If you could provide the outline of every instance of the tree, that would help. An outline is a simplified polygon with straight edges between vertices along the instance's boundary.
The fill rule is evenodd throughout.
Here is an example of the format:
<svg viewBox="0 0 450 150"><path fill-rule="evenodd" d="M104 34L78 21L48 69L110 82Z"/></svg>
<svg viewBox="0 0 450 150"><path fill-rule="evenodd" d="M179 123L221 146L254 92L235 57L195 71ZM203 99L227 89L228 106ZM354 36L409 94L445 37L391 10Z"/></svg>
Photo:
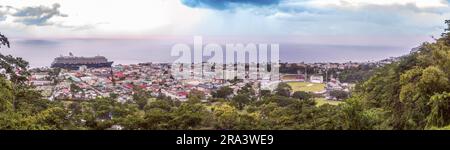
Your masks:
<svg viewBox="0 0 450 150"><path fill-rule="evenodd" d="M251 96L255 95L255 91L251 84L249 83L245 84L241 89L238 90L238 94L246 94L250 96Z"/></svg>
<svg viewBox="0 0 450 150"><path fill-rule="evenodd" d="M151 97L151 93L148 91L146 91L142 89L138 88L134 88L133 100L139 107L139 109L143 110L146 105L147 105L150 98Z"/></svg>
<svg viewBox="0 0 450 150"><path fill-rule="evenodd" d="M312 98L312 95L310 93L302 91L297 91L293 93L292 97L295 98L302 100L308 100Z"/></svg>
<svg viewBox="0 0 450 150"><path fill-rule="evenodd" d="M31 126L32 129L37 129L41 130L43 129L50 130L48 129L54 130L58 129L59 130L66 129L66 127L70 126L71 123L66 117L68 113L65 109L58 107L51 107L29 118L32 121Z"/></svg>
<svg viewBox="0 0 450 150"><path fill-rule="evenodd" d="M362 130L381 129L385 129L387 128L382 126L382 125L384 121L384 111L380 109L373 108L369 109L365 109L363 105L360 100L356 97L346 100L346 101L341 107L342 111L342 115L343 127L345 129Z"/></svg>
<svg viewBox="0 0 450 150"><path fill-rule="evenodd" d="M21 114L10 111L8 112L1 112L0 115L0 129L5 130L25 130L30 128L28 128L31 124L31 122L27 121L23 115Z"/></svg>
<svg viewBox="0 0 450 150"><path fill-rule="evenodd" d="M147 111L146 110L144 121L141 126L143 129L152 130L158 130L169 129L173 129L169 123L174 117L171 113L158 108L153 108Z"/></svg>
<svg viewBox="0 0 450 150"><path fill-rule="evenodd" d="M0 77L0 112L8 111L12 110L13 106L13 104L12 100L14 96L13 93L11 83L6 80L5 81L3 77Z"/></svg>
<svg viewBox="0 0 450 150"><path fill-rule="evenodd" d="M265 98L263 102L266 104L269 103L274 103L281 107L285 107L290 105L300 100L288 97L276 95L273 96Z"/></svg>
<svg viewBox="0 0 450 150"><path fill-rule="evenodd" d="M238 109L242 110L244 107L246 105L251 102L250 96L247 94L239 94L235 96L232 99L233 104L235 104L238 108Z"/></svg>
<svg viewBox="0 0 450 150"><path fill-rule="evenodd" d="M152 101L147 105L146 105L144 109L146 112L154 108L156 108L160 109L165 112L168 113L172 111L173 107L175 107L175 105L168 100L160 99L154 99L156 100Z"/></svg>
<svg viewBox="0 0 450 150"><path fill-rule="evenodd" d="M327 104L323 104L325 105L322 105L317 108L312 109L312 115L313 113L312 119L308 119L307 121L310 125L311 129L318 130L344 130L342 113L340 109L340 106L336 106Z"/></svg>
<svg viewBox="0 0 450 150"><path fill-rule="evenodd" d="M397 61L374 70L372 76L366 81L361 84L357 85L356 91L353 92L351 100L348 100L341 106L344 114L349 117L345 120L350 123L349 129L418 129L447 127L449 123L446 117L448 115L446 111L446 99L445 92L450 91L449 83L450 75L450 44L449 29L446 29L441 38L431 43L425 42L415 51L408 55L402 57ZM446 25L450 25L450 21L446 21Z"/></svg>
<svg viewBox="0 0 450 150"><path fill-rule="evenodd" d="M9 49L10 45L9 41L7 37L0 33L0 49L2 45L5 46L7 46Z"/></svg>
<svg viewBox="0 0 450 150"><path fill-rule="evenodd" d="M228 98L232 93L233 95L233 89L229 88L231 87L225 86L224 86L213 92L212 91L212 96L215 98Z"/></svg>
<svg viewBox="0 0 450 150"><path fill-rule="evenodd" d="M8 77L10 81L11 81L19 86L23 85L28 79L27 77L30 75L28 71L27 70L29 66L29 63L21 58L19 57L14 57L10 55L5 56L0 53L0 69L5 69L3 70L7 73L6 74L2 76L4 76Z"/></svg>
<svg viewBox="0 0 450 150"><path fill-rule="evenodd" d="M260 93L261 97L267 97L271 95L271 91L269 90L261 90Z"/></svg>
<svg viewBox="0 0 450 150"><path fill-rule="evenodd" d="M431 108L431 112L429 116L427 118L427 126L430 127L441 127L448 126L450 123L450 116L447 114L450 114L450 93L446 92L445 92L441 94L436 94L431 97L430 102Z"/></svg>
<svg viewBox="0 0 450 150"><path fill-rule="evenodd" d="M29 63L21 58L19 57L14 57L10 55L6 56L0 53L0 71L3 70L5 71L5 74L0 74L0 77L5 77L12 82L11 87L12 87L12 91L14 96L12 98L13 109L15 109L16 99L16 92L22 90L20 89L25 89L29 87L26 83L28 80L28 76L30 75L27 69L28 69ZM10 47L10 44L8 38L0 33L0 49L2 45L5 46Z"/></svg>
<svg viewBox="0 0 450 150"><path fill-rule="evenodd" d="M208 126L210 125L206 125L209 123L208 118L210 118L210 113L206 110L205 106L201 104L197 104L183 103L177 109L173 111L174 118L169 122L171 129L197 129L203 127Z"/></svg>
<svg viewBox="0 0 450 150"><path fill-rule="evenodd" d="M221 105L215 106L212 108L213 114L217 122L216 128L219 129L233 129L238 123L238 119L239 115L238 112L235 107L233 107L227 104L223 104Z"/></svg>
<svg viewBox="0 0 450 150"><path fill-rule="evenodd" d="M238 123L234 128L238 130L254 130L263 129L263 127L261 124L261 117L259 112L254 112L252 113L243 113L239 114L238 119L239 117L239 121Z"/></svg>
<svg viewBox="0 0 450 150"><path fill-rule="evenodd" d="M114 100L109 98L98 98L87 102L83 102L80 104L82 108L82 113L77 115L75 118L77 119L84 120L82 124L88 128L90 129L103 130L109 128L115 123L111 120L116 117L115 114L117 109L113 108L119 103Z"/></svg>
<svg viewBox="0 0 450 150"><path fill-rule="evenodd" d="M423 73L418 83L417 87L425 94L425 93L430 94L439 93L450 90L449 79L446 73L439 68L435 66L430 66L423 70Z"/></svg>
<svg viewBox="0 0 450 150"><path fill-rule="evenodd" d="M331 91L330 92L330 96L334 97L338 100L342 100L348 98L348 96L349 96L347 92L340 90L333 90Z"/></svg>
<svg viewBox="0 0 450 150"><path fill-rule="evenodd" d="M275 92L277 95L289 97L291 93L292 89L292 87L286 83L282 82L281 84L280 82L275 90Z"/></svg>
<svg viewBox="0 0 450 150"><path fill-rule="evenodd" d="M205 99L205 96L204 92L197 90L194 89L193 91L192 89L188 95L188 102L193 103L200 103L201 101L201 100Z"/></svg>

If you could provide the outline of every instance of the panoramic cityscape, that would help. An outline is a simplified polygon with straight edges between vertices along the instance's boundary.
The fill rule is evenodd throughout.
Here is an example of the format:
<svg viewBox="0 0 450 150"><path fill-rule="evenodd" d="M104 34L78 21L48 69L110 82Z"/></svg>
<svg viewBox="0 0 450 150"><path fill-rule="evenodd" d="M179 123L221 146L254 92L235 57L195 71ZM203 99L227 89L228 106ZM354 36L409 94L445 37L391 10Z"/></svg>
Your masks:
<svg viewBox="0 0 450 150"><path fill-rule="evenodd" d="M175 80L171 71L171 64L167 63L145 63L120 65L112 65L112 61L108 61L105 57L100 56L88 57L78 57L71 54L67 56L56 57L51 67L35 68L30 70L29 84L35 86L39 90L41 90L44 96L51 100L85 101L103 97L108 97L112 94L119 94L118 101L124 103L133 101L132 96L134 88L139 88L143 90L151 92L153 96L165 95L180 101L187 101L189 92L193 90L199 91L205 94L202 101L206 102L212 97L211 93L222 87L229 87L233 90L233 94L236 95L240 89L248 84L256 91L265 90L273 92L279 83L284 82L294 87L293 92L298 91L305 91L314 93L321 102L336 104L343 98L338 99L336 96L329 95L333 90L344 91L348 94L352 84L356 84L357 80L351 80L347 82L341 83L339 79L339 73L347 71L363 69L363 67L372 68L379 67L396 61L396 58L391 58L375 62L355 63L357 62L337 63L281 63L282 72L277 79L264 78L254 79L245 78L237 82L232 80L220 79L216 78L212 79L196 79L193 75L185 79ZM203 70L199 72L207 72Z"/></svg>
<svg viewBox="0 0 450 150"><path fill-rule="evenodd" d="M1 0L0 10L0 129L7 130L254 130L450 130L450 20L450 2L445 0L203 0L136 0L132 2L120 0L71 1L67 0Z"/></svg>

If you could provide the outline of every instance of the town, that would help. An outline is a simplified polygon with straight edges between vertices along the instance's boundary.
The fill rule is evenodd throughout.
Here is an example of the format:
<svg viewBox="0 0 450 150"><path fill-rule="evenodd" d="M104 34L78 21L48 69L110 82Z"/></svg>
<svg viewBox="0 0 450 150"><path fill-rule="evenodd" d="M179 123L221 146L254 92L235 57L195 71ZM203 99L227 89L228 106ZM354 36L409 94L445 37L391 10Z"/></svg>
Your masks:
<svg viewBox="0 0 450 150"><path fill-rule="evenodd" d="M192 91L200 92L205 95L201 101L206 103L211 98L214 92L223 87L231 88L235 96L239 89L249 85L259 94L264 90L273 92L279 83L285 82L292 87L292 92L301 91L307 92L315 96L319 104L326 103L336 104L350 95L351 91L355 84L354 81L342 82L339 77L343 72L356 69L377 67L395 60L391 59L375 62L357 63L353 62L341 63L280 63L280 75L276 78L267 78L231 80L224 79L206 78L199 79L197 78L175 79L172 74L171 69L171 65L167 63L145 63L125 65L120 64L108 67L103 64L98 65L98 61L102 61L111 64L113 62L107 62L106 58L98 56L92 58L95 62L89 62L89 57L74 57L71 53L70 56L61 57L54 59L60 63L54 62L50 68L35 68L30 70L31 74L28 83L32 85L50 100L84 101L104 97L116 97L117 101L122 102L132 101L135 90L139 90L148 91L151 95L156 97L163 95L179 101L187 101L189 93ZM80 63L69 62L76 60Z"/></svg>

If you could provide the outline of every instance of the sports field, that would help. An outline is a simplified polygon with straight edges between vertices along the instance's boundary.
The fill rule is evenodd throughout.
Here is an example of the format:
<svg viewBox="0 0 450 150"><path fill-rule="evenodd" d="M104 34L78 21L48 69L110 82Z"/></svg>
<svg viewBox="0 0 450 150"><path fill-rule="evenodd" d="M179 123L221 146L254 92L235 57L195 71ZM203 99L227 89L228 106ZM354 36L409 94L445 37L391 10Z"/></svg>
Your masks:
<svg viewBox="0 0 450 150"><path fill-rule="evenodd" d="M325 88L325 84L321 83L302 82L288 82L288 83L292 88L294 92L297 91L314 92L319 92L324 90Z"/></svg>

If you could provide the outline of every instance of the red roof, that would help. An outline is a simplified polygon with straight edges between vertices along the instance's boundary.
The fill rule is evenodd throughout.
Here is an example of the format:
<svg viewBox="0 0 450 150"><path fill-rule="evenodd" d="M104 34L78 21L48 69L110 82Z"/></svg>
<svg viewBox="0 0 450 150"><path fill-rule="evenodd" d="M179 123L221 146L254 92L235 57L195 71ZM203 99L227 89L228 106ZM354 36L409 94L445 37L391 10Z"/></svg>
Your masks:
<svg viewBox="0 0 450 150"><path fill-rule="evenodd" d="M180 96L187 96L189 94L186 92L177 92L177 95Z"/></svg>
<svg viewBox="0 0 450 150"><path fill-rule="evenodd" d="M116 72L114 75L119 78L125 77L124 73L122 72Z"/></svg>
<svg viewBox="0 0 450 150"><path fill-rule="evenodd" d="M132 89L134 86L131 84L125 84L124 86L129 89Z"/></svg>
<svg viewBox="0 0 450 150"><path fill-rule="evenodd" d="M143 84L138 87L142 88L146 88L148 86L145 84Z"/></svg>

